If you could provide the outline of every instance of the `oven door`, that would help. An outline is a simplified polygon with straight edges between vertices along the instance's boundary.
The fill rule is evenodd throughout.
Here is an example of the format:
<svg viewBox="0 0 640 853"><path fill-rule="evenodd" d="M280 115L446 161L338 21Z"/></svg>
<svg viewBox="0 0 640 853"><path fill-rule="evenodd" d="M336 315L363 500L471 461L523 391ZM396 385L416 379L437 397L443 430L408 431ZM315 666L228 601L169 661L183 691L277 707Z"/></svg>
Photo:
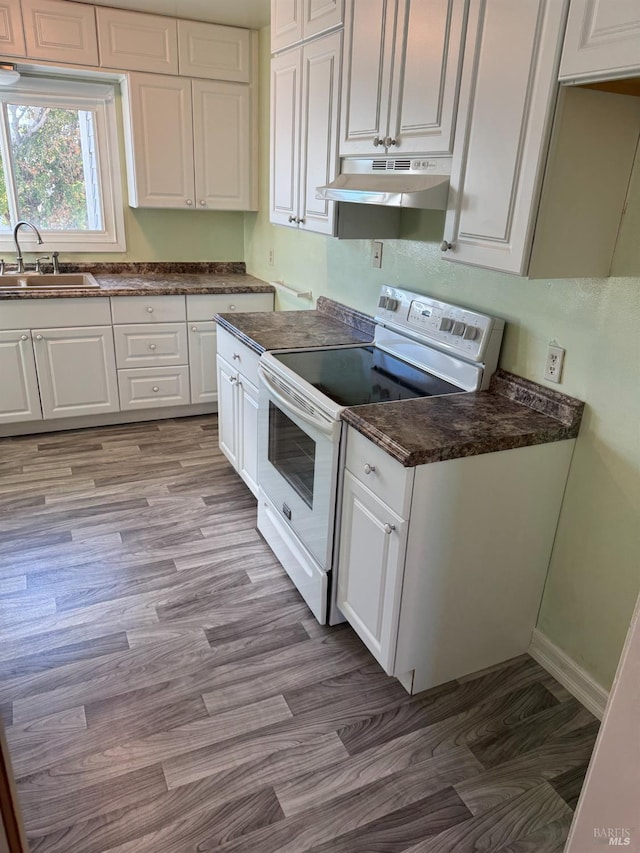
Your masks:
<svg viewBox="0 0 640 853"><path fill-rule="evenodd" d="M281 380L259 366L260 392L258 423L258 473L260 488L279 514L281 519L313 557L323 572L330 570L336 491L340 429L341 423L327 417L312 404L302 400L297 392L292 394Z"/></svg>

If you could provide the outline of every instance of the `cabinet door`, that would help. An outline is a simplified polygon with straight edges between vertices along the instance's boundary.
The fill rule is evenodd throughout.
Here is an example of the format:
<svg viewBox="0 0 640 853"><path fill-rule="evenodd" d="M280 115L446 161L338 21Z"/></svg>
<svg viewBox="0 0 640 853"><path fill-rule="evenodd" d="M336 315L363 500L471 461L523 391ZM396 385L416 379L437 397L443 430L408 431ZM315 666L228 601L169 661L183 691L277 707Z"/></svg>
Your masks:
<svg viewBox="0 0 640 853"><path fill-rule="evenodd" d="M33 330L36 364L44 418L53 418L95 414L119 411L119 404L112 327L97 327Z"/></svg>
<svg viewBox="0 0 640 853"><path fill-rule="evenodd" d="M251 32L246 29L194 21L180 20L178 26L179 60L180 74L195 77L249 83L251 78Z"/></svg>
<svg viewBox="0 0 640 853"><path fill-rule="evenodd" d="M382 141L387 134L391 75L394 61L393 55L396 11L396 0L369 0L365 3L348 0L345 17L345 41L340 131L341 135L339 148L341 156L383 154L384 148Z"/></svg>
<svg viewBox="0 0 640 853"><path fill-rule="evenodd" d="M217 340L216 327L214 320L189 324L189 357L191 396L192 404L215 402L217 398L216 365L216 344Z"/></svg>
<svg viewBox="0 0 640 853"><path fill-rule="evenodd" d="M0 424L42 419L33 348L30 331L0 331L0 377L2 377L2 391L0 395Z"/></svg>
<svg viewBox="0 0 640 853"><path fill-rule="evenodd" d="M217 359L218 420L219 446L237 472L239 467L238 450L238 428L237 391L238 373L218 354Z"/></svg>
<svg viewBox="0 0 640 853"><path fill-rule="evenodd" d="M300 103L301 85L302 49L297 48L273 59L271 65L271 132L270 155L270 219L272 223L297 227L299 188Z"/></svg>
<svg viewBox="0 0 640 853"><path fill-rule="evenodd" d="M466 4L460 0L401 0L398 10L394 70L388 133L392 141L388 149L389 153L408 154L452 155L455 119L462 62L462 52L466 18Z"/></svg>
<svg viewBox="0 0 640 853"><path fill-rule="evenodd" d="M344 17L344 0L304 0L303 19L303 34L305 39L319 34L333 27L338 26L343 23Z"/></svg>
<svg viewBox="0 0 640 853"><path fill-rule="evenodd" d="M178 74L178 48L176 19L117 9L97 7L96 11L101 65L113 68L157 73Z"/></svg>
<svg viewBox="0 0 640 853"><path fill-rule="evenodd" d="M640 75L640 5L637 0L571 0L560 70L560 80L600 80Z"/></svg>
<svg viewBox="0 0 640 853"><path fill-rule="evenodd" d="M271 52L273 53L300 42L303 37L303 0L271 0Z"/></svg>
<svg viewBox="0 0 640 853"><path fill-rule="evenodd" d="M28 57L77 64L98 66L98 48L94 7L90 5L62 0L22 0L23 21Z"/></svg>
<svg viewBox="0 0 640 853"><path fill-rule="evenodd" d="M351 625L387 673L393 675L398 630L406 539L406 523L347 470L344 477L342 514L339 555L337 605Z"/></svg>
<svg viewBox="0 0 640 853"><path fill-rule="evenodd" d="M235 210L247 210L255 207L252 190L253 182L251 124L251 90L247 85L235 83L193 80L193 113L196 205L200 209Z"/></svg>
<svg viewBox="0 0 640 853"><path fill-rule="evenodd" d="M20 0L3 0L0 3L0 55L7 56L15 56L24 57L26 54L25 42L22 23Z"/></svg>
<svg viewBox="0 0 640 853"><path fill-rule="evenodd" d="M472 0L461 90L459 115L452 167L451 188L445 227L445 241L452 245L443 258L522 275L527 270L549 137L550 126L558 91L557 72L560 40L567 3L544 0L521 0L516 4L503 0Z"/></svg>
<svg viewBox="0 0 640 853"><path fill-rule="evenodd" d="M238 385L238 461L239 465L238 472L256 498L258 494L258 406L259 390L246 377L240 375Z"/></svg>
<svg viewBox="0 0 640 853"><path fill-rule="evenodd" d="M303 48L303 89L302 96L299 224L301 229L332 235L334 231L334 215L335 203L316 198L316 188L327 184L335 178L337 170L337 131L342 33L335 33L310 43Z"/></svg>
<svg viewBox="0 0 640 853"><path fill-rule="evenodd" d="M134 74L129 75L128 177L130 205L136 207L177 208L195 208L191 81L183 78L151 74Z"/></svg>

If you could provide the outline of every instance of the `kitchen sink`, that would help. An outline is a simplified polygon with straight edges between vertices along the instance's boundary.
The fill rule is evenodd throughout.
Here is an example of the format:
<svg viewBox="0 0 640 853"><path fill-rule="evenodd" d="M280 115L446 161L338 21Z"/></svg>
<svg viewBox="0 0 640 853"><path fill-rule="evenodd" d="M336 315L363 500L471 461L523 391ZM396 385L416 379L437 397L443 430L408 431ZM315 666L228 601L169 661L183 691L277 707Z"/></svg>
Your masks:
<svg viewBox="0 0 640 853"><path fill-rule="evenodd" d="M6 274L0 277L0 292L8 290L16 291L48 289L94 289L99 288L99 284L91 274L83 273L53 274L25 273L27 274Z"/></svg>

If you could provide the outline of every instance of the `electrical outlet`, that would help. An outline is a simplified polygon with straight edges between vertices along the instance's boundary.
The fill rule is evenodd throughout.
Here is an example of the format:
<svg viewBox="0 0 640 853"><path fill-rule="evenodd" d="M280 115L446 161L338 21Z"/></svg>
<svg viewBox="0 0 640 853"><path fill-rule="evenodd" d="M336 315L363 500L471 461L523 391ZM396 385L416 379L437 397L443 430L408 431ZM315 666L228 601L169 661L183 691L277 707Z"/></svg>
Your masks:
<svg viewBox="0 0 640 853"><path fill-rule="evenodd" d="M372 247L371 264L373 268L380 269L382 268L382 261L383 243L380 241L372 241Z"/></svg>
<svg viewBox="0 0 640 853"><path fill-rule="evenodd" d="M549 381L560 384L565 354L565 349L554 343L550 343L548 348L546 361L544 371L544 378Z"/></svg>
<svg viewBox="0 0 640 853"><path fill-rule="evenodd" d="M273 248L269 248L268 253L268 265L273 267L274 263L274 250Z"/></svg>

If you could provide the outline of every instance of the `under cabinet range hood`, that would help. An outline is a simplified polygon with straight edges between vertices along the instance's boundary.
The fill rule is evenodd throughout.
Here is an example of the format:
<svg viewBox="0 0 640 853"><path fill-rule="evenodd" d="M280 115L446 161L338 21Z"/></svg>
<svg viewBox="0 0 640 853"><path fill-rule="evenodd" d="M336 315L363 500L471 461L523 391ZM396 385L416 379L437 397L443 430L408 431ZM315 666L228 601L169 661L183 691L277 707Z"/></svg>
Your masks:
<svg viewBox="0 0 640 853"><path fill-rule="evenodd" d="M364 159L342 159L341 164L341 174L332 182L316 189L317 198L343 202L438 210L446 210L451 169L451 158L368 158Z"/></svg>

